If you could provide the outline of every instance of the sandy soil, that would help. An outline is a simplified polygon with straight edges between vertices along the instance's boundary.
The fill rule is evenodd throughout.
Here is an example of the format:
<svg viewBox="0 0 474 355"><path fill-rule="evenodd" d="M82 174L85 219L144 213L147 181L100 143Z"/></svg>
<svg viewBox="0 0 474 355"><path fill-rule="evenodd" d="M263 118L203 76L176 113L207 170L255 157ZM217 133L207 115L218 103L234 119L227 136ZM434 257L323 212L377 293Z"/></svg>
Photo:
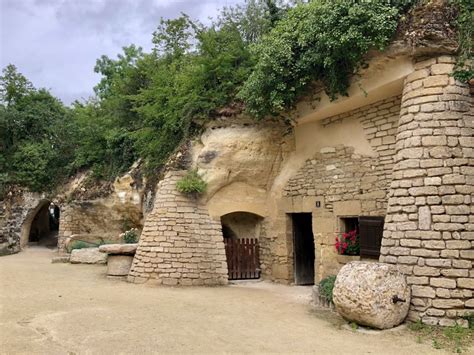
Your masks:
<svg viewBox="0 0 474 355"><path fill-rule="evenodd" d="M305 353L332 354L443 354L441 350L435 350L428 344L418 344L412 334L405 330L370 334L363 334L342 328L340 319L333 314L314 310L309 304L310 288L291 287L262 282L250 282L218 288L172 288L129 284L123 281L106 279L104 266L51 264L52 250L32 246L25 252L0 258L0 354L120 354L173 353Z"/></svg>

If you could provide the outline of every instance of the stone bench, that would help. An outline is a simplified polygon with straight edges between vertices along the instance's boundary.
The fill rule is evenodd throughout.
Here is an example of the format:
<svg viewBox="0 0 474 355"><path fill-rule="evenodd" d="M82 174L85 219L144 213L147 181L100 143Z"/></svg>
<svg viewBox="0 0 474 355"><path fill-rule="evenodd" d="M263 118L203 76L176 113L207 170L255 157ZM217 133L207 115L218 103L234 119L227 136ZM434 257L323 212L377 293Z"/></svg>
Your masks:
<svg viewBox="0 0 474 355"><path fill-rule="evenodd" d="M107 275L112 276L127 276L130 270L132 264L133 258L139 244L106 244L99 247L100 252L108 254L107 261Z"/></svg>

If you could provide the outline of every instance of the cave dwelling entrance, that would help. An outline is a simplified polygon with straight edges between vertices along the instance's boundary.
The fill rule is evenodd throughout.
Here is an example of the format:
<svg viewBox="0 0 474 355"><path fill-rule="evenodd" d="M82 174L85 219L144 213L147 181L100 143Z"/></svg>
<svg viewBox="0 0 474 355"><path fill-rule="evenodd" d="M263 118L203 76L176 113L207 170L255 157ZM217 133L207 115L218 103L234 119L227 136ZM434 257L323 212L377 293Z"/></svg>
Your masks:
<svg viewBox="0 0 474 355"><path fill-rule="evenodd" d="M49 200L42 200L26 217L22 227L22 242L23 246L41 246L51 248L57 247L60 216L60 207Z"/></svg>
<svg viewBox="0 0 474 355"><path fill-rule="evenodd" d="M259 238L261 225L263 218L255 214L248 212L232 212L221 217L221 221L227 260L229 280L233 280L256 279L260 278Z"/></svg>

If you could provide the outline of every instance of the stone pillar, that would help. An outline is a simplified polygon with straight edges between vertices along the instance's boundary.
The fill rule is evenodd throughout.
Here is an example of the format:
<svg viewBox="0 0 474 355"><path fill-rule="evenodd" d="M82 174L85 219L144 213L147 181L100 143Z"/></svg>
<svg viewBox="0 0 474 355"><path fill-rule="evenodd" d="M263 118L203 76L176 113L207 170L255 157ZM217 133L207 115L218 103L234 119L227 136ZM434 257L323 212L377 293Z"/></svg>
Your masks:
<svg viewBox="0 0 474 355"><path fill-rule="evenodd" d="M172 171L167 173L158 186L153 211L147 216L144 227L128 278L129 282L142 283L150 280L155 284L172 286L177 285L189 286L194 285L223 285L228 283L226 258L221 223L210 218L205 205L197 199L188 197L178 192L175 184L185 175L187 171Z"/></svg>
<svg viewBox="0 0 474 355"><path fill-rule="evenodd" d="M457 321L465 326L467 322L459 317L474 311L473 293L474 289L474 219L472 201L474 194L474 124L473 99L467 86L455 81L450 75L455 59L448 56L441 56L415 63L415 71L405 79L396 144L396 157L389 197L380 261L399 265L400 270L407 275L407 280L412 289L412 297L409 320L421 320L428 324L453 325Z"/></svg>
<svg viewBox="0 0 474 355"><path fill-rule="evenodd" d="M81 223L80 216L78 216L73 206L69 205L61 206L61 211L60 216L58 238L58 252L66 252L66 242L68 238L75 234L79 234L81 231L80 227Z"/></svg>

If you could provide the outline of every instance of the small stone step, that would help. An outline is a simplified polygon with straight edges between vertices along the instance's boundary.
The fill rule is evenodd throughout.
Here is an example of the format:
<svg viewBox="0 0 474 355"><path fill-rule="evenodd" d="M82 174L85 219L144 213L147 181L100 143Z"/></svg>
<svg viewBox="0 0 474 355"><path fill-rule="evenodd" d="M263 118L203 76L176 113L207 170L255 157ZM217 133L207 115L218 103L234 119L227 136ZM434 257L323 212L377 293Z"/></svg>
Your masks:
<svg viewBox="0 0 474 355"><path fill-rule="evenodd" d="M59 255L61 256L56 256L52 258L52 263L69 263L70 257L70 255Z"/></svg>

